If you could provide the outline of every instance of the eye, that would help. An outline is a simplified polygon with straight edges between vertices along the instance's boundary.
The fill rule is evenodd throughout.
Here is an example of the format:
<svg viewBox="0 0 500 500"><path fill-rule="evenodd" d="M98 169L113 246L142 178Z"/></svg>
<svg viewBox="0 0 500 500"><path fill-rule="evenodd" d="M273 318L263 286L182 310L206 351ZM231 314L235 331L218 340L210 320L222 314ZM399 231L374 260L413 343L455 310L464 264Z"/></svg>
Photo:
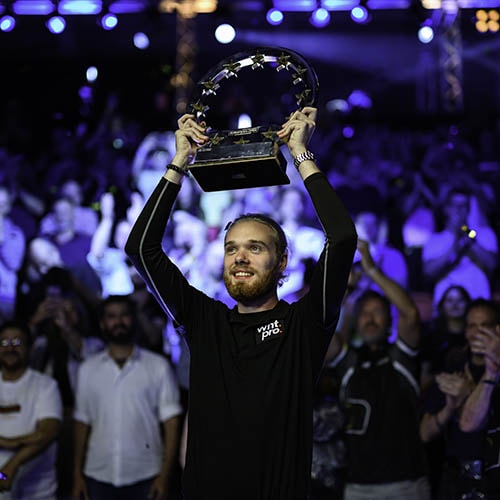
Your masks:
<svg viewBox="0 0 500 500"><path fill-rule="evenodd" d="M254 244L250 246L250 250L255 253L260 252L262 249L260 245Z"/></svg>
<svg viewBox="0 0 500 500"><path fill-rule="evenodd" d="M226 255L230 255L235 253L236 249L234 246L226 246L225 249L225 253Z"/></svg>

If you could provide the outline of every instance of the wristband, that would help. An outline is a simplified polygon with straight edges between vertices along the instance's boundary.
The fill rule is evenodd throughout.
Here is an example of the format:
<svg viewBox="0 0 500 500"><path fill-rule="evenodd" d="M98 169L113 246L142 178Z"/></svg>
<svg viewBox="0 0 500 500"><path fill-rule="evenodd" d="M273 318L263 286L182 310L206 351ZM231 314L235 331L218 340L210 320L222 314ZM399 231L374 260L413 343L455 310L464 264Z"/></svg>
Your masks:
<svg viewBox="0 0 500 500"><path fill-rule="evenodd" d="M171 163L167 165L166 169L168 170L172 170L182 175L187 176L188 176L188 171L181 168Z"/></svg>
<svg viewBox="0 0 500 500"><path fill-rule="evenodd" d="M315 157L313 153L307 150L306 150L295 157L293 161L296 168L298 169L301 163L307 160L312 160L313 162Z"/></svg>

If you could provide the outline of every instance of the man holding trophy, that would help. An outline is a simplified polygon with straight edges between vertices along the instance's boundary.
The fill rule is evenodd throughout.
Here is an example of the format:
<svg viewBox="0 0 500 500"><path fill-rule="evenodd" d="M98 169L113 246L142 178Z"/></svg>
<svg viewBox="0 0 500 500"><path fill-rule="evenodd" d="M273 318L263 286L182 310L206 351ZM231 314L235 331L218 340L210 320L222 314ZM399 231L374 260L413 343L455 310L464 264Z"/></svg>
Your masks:
<svg viewBox="0 0 500 500"><path fill-rule="evenodd" d="M176 134L176 153L165 174L144 207L129 236L126 251L160 304L186 338L191 354L188 434L186 462L182 480L186 500L307 500L309 492L312 445L312 411L314 387L323 364L324 357L338 320L339 312L355 250L357 237L352 220L324 174L319 170L307 145L315 127L316 108L305 107L293 113L276 134L280 141L286 144L310 196L325 233L325 245L314 272L309 292L297 302L290 304L278 300L277 289L286 267L288 257L286 239L280 226L270 218L257 214L244 214L229 225L224 242L224 283L237 305L231 309L192 287L162 249L162 237L177 195L195 150L209 140L204 128L191 113L180 117Z"/></svg>

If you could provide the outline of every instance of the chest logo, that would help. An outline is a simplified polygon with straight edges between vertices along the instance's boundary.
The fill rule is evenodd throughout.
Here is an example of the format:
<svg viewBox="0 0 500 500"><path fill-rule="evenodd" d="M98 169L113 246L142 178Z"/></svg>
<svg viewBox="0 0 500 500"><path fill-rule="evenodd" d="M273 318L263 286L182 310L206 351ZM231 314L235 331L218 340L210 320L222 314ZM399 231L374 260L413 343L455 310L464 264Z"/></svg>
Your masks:
<svg viewBox="0 0 500 500"><path fill-rule="evenodd" d="M279 338L284 334L284 330L282 322L279 320L275 320L267 324L261 325L256 328L256 337L257 345L267 341Z"/></svg>

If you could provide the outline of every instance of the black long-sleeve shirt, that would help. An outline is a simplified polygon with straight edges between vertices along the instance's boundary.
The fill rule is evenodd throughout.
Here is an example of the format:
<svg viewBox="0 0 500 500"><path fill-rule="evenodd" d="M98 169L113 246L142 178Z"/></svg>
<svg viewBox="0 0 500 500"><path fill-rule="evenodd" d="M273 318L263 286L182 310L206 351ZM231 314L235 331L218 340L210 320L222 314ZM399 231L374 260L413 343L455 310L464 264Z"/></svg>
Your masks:
<svg viewBox="0 0 500 500"><path fill-rule="evenodd" d="M143 209L130 234L126 247L126 251L158 301L177 326L183 330L188 341L191 355L187 457L183 480L184 495L190 500L207 500L214 498L221 500L306 500L309 491L312 444L312 410L314 386L321 369L326 350L336 325L356 245L356 232L350 216L322 173L309 176L305 183L325 233L325 245L315 269L308 294L292 305L281 300L273 309L262 312L243 314L193 288L162 250L161 241L179 186L162 179Z"/></svg>

